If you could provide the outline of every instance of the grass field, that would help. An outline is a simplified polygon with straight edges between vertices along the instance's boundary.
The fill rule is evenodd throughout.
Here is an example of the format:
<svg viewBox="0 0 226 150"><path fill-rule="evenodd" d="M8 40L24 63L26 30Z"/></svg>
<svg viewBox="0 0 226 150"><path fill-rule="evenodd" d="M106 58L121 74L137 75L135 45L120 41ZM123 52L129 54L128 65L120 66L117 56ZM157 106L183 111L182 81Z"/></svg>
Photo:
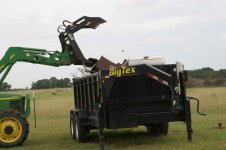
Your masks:
<svg viewBox="0 0 226 150"><path fill-rule="evenodd" d="M196 102L191 102L193 126L194 133L193 134L193 142L188 142L187 139L185 124L180 122L170 123L169 136L151 137L146 134L146 129L143 127L119 130L106 130L105 133L106 142L105 146L106 150L226 150L226 129L217 129L217 123L222 122L226 127L226 88L193 88L187 90L187 95L199 98L201 102L200 110L208 115L205 117L197 115L196 110ZM34 128L33 111L29 117L30 129L30 133L28 139L22 147L9 148L15 150L45 150L50 149L55 150L62 149L85 150L98 150L98 135L97 131L92 131L90 137L90 142L82 144L78 143L72 139L69 130L69 110L73 108L73 94L72 89L57 89L53 90L39 90L35 91L36 98L37 128ZM31 91L22 91L23 94L27 93L31 93Z"/></svg>

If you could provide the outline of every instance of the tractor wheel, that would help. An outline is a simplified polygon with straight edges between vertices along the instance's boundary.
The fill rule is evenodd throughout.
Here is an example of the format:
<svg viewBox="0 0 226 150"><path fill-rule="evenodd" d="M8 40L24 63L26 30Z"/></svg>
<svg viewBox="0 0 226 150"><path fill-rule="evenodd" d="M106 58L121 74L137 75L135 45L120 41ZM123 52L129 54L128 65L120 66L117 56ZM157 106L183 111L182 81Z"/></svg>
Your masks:
<svg viewBox="0 0 226 150"><path fill-rule="evenodd" d="M76 130L75 127L75 119L73 113L71 113L70 116L70 129L71 135L74 140L76 140L76 136L75 131Z"/></svg>
<svg viewBox="0 0 226 150"><path fill-rule="evenodd" d="M82 126L81 125L80 120L78 116L79 115L76 115L75 120L75 130L74 134L75 132L75 137L78 142L86 142L87 138L88 130L86 127Z"/></svg>
<svg viewBox="0 0 226 150"><path fill-rule="evenodd" d="M0 113L0 146L5 147L11 147L15 146L22 145L27 138L28 137L29 129L29 125L25 117L20 113L16 111L10 110L8 111L4 111Z"/></svg>
<svg viewBox="0 0 226 150"><path fill-rule="evenodd" d="M152 124L146 126L147 130L149 135L154 136L159 136L160 134L165 135L169 134L168 133L168 122L164 123Z"/></svg>

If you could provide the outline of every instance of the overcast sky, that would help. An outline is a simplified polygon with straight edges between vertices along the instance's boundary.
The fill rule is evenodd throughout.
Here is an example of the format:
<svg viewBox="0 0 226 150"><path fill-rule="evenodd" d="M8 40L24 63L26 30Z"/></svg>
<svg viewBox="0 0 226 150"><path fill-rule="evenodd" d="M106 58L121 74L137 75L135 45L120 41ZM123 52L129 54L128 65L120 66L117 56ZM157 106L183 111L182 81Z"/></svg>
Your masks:
<svg viewBox="0 0 226 150"><path fill-rule="evenodd" d="M43 48L49 50L60 50L60 43L58 39L58 33L56 30L57 26L65 19L73 21L82 16L96 16L101 17L108 22L103 24L96 30L80 30L75 36L80 47L86 58L91 57L98 58L102 55L110 59L115 62L120 62L125 58L137 58L145 56L164 56L166 63L175 63L177 60L184 64L186 69L195 69L205 67L211 67L215 69L226 68L226 0L91 0L89 1L83 0L5 0L0 3L0 56L2 57L9 47L16 46ZM26 63L17 63L10 72L5 81L11 84L14 88L25 87L30 87L32 82L39 79L48 78L55 76L59 78L67 77L72 78L71 74L76 72L76 67L74 66L56 68L48 66L37 65ZM125 54L120 50L125 50Z"/></svg>

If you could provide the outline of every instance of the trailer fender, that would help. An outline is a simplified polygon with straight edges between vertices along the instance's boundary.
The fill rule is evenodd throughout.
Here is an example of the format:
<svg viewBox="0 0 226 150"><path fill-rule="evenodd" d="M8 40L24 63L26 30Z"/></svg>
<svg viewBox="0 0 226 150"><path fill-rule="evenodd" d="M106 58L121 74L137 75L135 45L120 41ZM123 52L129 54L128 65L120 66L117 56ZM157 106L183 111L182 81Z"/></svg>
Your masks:
<svg viewBox="0 0 226 150"><path fill-rule="evenodd" d="M70 116L72 113L74 117L77 113L76 110L70 110Z"/></svg>
<svg viewBox="0 0 226 150"><path fill-rule="evenodd" d="M74 118L77 114L78 116L78 118L81 119L88 118L88 116L87 111L83 109L78 109L80 110L71 110L70 113L71 115L73 112Z"/></svg>

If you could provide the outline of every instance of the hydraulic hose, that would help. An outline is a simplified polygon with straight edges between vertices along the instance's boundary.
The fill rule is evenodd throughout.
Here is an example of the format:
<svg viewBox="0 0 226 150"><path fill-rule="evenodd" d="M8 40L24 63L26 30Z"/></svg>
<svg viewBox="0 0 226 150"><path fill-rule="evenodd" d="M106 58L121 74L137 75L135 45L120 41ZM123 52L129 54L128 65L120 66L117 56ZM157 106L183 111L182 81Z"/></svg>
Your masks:
<svg viewBox="0 0 226 150"><path fill-rule="evenodd" d="M199 102L200 104L199 99L192 97L187 97L190 99L196 100L197 102L197 113L200 115L206 116L206 114L200 113L199 108Z"/></svg>

